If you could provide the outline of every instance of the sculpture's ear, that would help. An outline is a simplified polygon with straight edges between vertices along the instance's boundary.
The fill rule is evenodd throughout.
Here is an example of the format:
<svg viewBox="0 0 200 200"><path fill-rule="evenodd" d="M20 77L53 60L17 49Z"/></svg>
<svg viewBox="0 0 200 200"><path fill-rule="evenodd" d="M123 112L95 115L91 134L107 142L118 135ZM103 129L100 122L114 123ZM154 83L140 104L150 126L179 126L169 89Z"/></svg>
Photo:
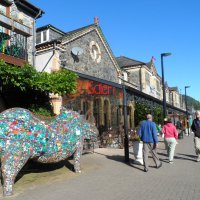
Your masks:
<svg viewBox="0 0 200 200"><path fill-rule="evenodd" d="M93 123L95 122L91 123L91 126L96 127L95 123Z"/></svg>

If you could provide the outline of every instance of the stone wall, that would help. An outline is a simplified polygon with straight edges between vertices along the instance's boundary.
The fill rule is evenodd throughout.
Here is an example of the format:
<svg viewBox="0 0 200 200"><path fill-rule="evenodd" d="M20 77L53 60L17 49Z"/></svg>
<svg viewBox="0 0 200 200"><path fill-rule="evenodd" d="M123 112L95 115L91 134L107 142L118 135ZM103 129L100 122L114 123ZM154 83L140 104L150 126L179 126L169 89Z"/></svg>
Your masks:
<svg viewBox="0 0 200 200"><path fill-rule="evenodd" d="M61 62L61 66L82 73L109 81L115 82L117 83L119 82L118 78L118 74L116 69L108 53L101 40L95 30L69 43L65 44L66 52L62 53L60 57ZM100 49L101 53L101 58L100 62L96 62L91 56L90 50L90 45L92 41L95 41L98 45ZM74 58L71 51L73 47L79 47L83 49L83 53L77 57L78 59Z"/></svg>

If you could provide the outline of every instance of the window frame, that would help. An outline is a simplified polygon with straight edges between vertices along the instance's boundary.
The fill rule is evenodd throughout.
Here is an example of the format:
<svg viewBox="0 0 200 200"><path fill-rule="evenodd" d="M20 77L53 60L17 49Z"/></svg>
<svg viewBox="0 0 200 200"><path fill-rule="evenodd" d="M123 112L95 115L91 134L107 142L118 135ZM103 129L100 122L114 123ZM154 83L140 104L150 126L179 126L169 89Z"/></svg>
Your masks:
<svg viewBox="0 0 200 200"><path fill-rule="evenodd" d="M45 29L47 30L44 30L38 33L40 34L40 39L39 43L36 44L39 44L49 41L49 29ZM46 39L45 41L43 35L44 37L44 35L44 32L46 32Z"/></svg>

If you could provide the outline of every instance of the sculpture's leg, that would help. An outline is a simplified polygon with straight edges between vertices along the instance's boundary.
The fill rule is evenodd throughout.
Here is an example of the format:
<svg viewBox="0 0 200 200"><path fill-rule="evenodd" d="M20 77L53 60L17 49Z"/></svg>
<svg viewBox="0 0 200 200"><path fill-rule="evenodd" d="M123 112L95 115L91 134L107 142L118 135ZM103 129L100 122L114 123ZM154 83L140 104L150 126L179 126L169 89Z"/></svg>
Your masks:
<svg viewBox="0 0 200 200"><path fill-rule="evenodd" d="M6 146L6 150L4 155L2 157L2 168L3 186L3 195L5 196L9 196L13 195L13 189L15 177L16 177L18 173L27 161L29 157L29 154L26 152L24 152L23 145L22 146L18 146L16 141L16 144L13 143L12 145Z"/></svg>
<svg viewBox="0 0 200 200"><path fill-rule="evenodd" d="M79 172L80 174L81 170L80 165L80 161L82 153L83 147L83 140L79 140L81 141L77 141L76 146L76 150L74 154L74 169L77 174Z"/></svg>

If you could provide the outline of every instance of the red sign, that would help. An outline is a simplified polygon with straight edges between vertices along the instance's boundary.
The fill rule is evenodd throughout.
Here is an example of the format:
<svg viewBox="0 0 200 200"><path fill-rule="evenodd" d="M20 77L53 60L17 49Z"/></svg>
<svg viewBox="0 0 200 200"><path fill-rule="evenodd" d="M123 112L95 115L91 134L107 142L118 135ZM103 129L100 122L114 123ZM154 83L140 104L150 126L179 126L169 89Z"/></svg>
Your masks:
<svg viewBox="0 0 200 200"><path fill-rule="evenodd" d="M87 84L85 84L85 81L80 81L78 85L79 89L79 93L80 92L83 94L85 92L90 95L114 95L116 94L116 90L115 87L100 83L92 81L87 81Z"/></svg>
<svg viewBox="0 0 200 200"><path fill-rule="evenodd" d="M104 95L113 95L115 92L115 88L111 86L99 83L95 84L93 81L89 81L91 82L91 88L89 88L88 94Z"/></svg>

